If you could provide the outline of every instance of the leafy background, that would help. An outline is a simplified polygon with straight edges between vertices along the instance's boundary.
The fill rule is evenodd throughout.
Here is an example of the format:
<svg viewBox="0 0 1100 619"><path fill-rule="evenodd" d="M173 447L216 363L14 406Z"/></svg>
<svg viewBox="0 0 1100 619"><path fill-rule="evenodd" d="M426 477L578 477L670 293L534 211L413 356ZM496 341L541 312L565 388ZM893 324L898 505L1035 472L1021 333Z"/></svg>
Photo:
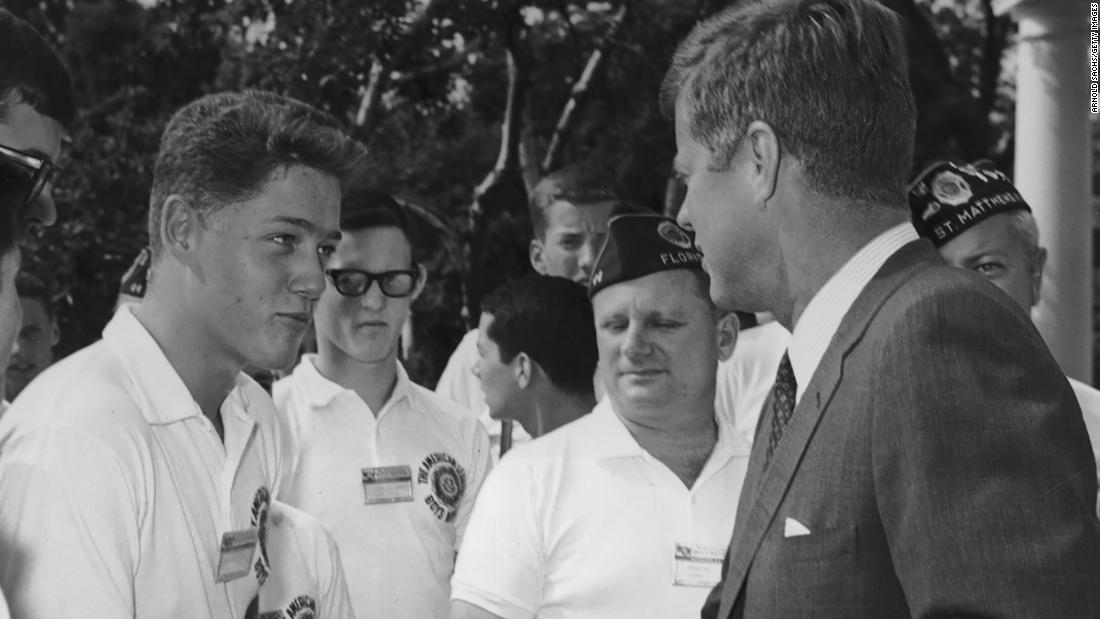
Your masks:
<svg viewBox="0 0 1100 619"><path fill-rule="evenodd" d="M727 4L713 0L611 0L597 3L566 0L47 0L13 0L4 6L33 23L60 49L74 77L80 114L70 133L58 195L60 223L36 237L24 263L58 292L62 356L97 339L114 306L120 276L146 241L147 198L159 133L174 110L200 95L225 89L266 88L301 98L342 117L372 152L374 183L400 197L420 215L417 236L427 258L432 283L414 306L413 336L407 362L413 377L432 386L484 291L527 270L526 248L530 233L525 208L526 192L543 172L571 162L592 166L613 178L630 201L657 211L675 212L682 190L669 173L675 147L671 126L659 113L655 94L673 48L695 23ZM992 0L881 0L901 15L908 31L912 85L918 104L917 166L936 156L986 157L1011 170L1012 155L1014 24L993 15Z"/></svg>

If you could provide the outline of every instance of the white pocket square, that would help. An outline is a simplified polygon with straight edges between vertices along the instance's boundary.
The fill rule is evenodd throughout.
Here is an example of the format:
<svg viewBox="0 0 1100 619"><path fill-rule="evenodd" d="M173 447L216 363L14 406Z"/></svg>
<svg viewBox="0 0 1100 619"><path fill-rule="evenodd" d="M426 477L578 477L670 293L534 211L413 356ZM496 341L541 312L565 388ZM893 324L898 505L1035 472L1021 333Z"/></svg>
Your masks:
<svg viewBox="0 0 1100 619"><path fill-rule="evenodd" d="M784 538L788 538L811 535L811 531L803 524L792 518L787 517L785 520L784 534Z"/></svg>

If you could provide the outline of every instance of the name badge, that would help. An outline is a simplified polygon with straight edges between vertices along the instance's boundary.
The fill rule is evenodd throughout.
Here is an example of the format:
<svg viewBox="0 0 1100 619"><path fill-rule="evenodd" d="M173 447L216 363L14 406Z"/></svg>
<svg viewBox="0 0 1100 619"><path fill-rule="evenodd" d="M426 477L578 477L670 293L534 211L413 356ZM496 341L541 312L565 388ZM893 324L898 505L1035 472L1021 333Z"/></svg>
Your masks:
<svg viewBox="0 0 1100 619"><path fill-rule="evenodd" d="M726 548L696 545L677 544L675 552L675 569L674 584L678 586L687 586L712 588L721 581L721 567Z"/></svg>
<svg viewBox="0 0 1100 619"><path fill-rule="evenodd" d="M231 531L223 534L220 545L219 558L216 575L216 582L221 583L237 579L246 575L250 572L255 549L259 539L259 527L253 527L249 529Z"/></svg>
<svg viewBox="0 0 1100 619"><path fill-rule="evenodd" d="M361 470L364 499L365 504L383 504L413 501L413 492L411 467L407 465L367 468Z"/></svg>

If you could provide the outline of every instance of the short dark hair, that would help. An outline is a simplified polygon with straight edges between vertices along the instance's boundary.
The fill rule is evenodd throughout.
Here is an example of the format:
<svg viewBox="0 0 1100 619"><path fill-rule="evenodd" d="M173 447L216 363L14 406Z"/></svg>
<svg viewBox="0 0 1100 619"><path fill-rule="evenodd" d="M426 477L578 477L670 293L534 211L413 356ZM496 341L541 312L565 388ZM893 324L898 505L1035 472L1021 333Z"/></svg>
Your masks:
<svg viewBox="0 0 1100 619"><path fill-rule="evenodd" d="M161 250L160 228L165 199L172 194L179 194L193 201L193 207L212 212L232 202L247 200L259 193L275 170L297 165L305 166L336 177L345 189L358 174L365 160L365 149L348 135L334 117L297 100L270 92L252 90L239 93L230 92L207 95L183 107L170 120L161 139L155 166L149 213L150 246L155 258Z"/></svg>
<svg viewBox="0 0 1100 619"><path fill-rule="evenodd" d="M553 384L572 394L593 395L593 380L598 358L593 312L585 287L568 279L538 274L531 274L497 288L483 299L480 311L493 317L487 336L499 347L503 361L510 362L521 352L526 353L544 370Z"/></svg>
<svg viewBox="0 0 1100 619"><path fill-rule="evenodd" d="M811 190L834 198L906 204L906 185L912 166L916 111L908 77L906 50L899 18L888 8L870 0L779 0L772 2L740 2L701 23L679 46L660 90L664 114L674 118L677 101L681 101L690 135L710 151L710 169L726 170L750 123L757 120L768 123L780 138L782 148L801 161Z"/></svg>
<svg viewBox="0 0 1100 619"><path fill-rule="evenodd" d="M75 105L71 77L58 56L42 36L28 23L4 9L0 9L0 72L0 120L6 117L10 107L21 102L29 105L40 113L56 120L63 125L69 125L75 116Z"/></svg>
<svg viewBox="0 0 1100 619"><path fill-rule="evenodd" d="M577 206L619 200L613 181L609 180L609 176L597 166L587 166L575 164L551 173L542 178L533 189L529 201L529 214L535 238L542 238L546 231L547 223L545 212L551 205L558 201L565 201Z"/></svg>
<svg viewBox="0 0 1100 619"><path fill-rule="evenodd" d="M344 194L341 205L340 230L351 232L375 228L392 227L399 229L409 242L414 262L417 261L418 254L412 222L407 208L399 202L390 194L376 188L363 185L355 185Z"/></svg>
<svg viewBox="0 0 1100 619"><path fill-rule="evenodd" d="M18 296L22 299L28 299L38 301L42 306L49 319L53 319L54 313L52 299L48 288L40 279L26 272L20 272L17 276L15 282Z"/></svg>

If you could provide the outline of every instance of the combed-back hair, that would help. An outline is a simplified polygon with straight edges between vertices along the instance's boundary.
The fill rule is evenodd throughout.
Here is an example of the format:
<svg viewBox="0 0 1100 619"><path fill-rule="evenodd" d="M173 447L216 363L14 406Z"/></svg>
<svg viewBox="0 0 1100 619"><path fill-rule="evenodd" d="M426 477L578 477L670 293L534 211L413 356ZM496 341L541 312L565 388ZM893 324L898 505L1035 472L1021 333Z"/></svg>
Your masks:
<svg viewBox="0 0 1100 619"><path fill-rule="evenodd" d="M525 353L541 367L555 386L570 393L593 396L593 380L598 358L593 312L585 287L568 279L538 274L530 274L496 289L482 299L481 312L494 317L486 335L500 348L502 361L510 362L521 352Z"/></svg>
<svg viewBox="0 0 1100 619"><path fill-rule="evenodd" d="M291 166L305 166L337 178L345 190L360 173L365 161L365 149L347 134L334 117L295 99L265 91L250 90L207 95L183 107L170 120L160 141L150 200L149 225L150 246L155 258L161 250L160 226L165 201L171 194L181 195L202 211L214 211L226 205L251 199L260 193L273 173Z"/></svg>
<svg viewBox="0 0 1100 619"><path fill-rule="evenodd" d="M75 105L71 77L58 56L42 36L28 23L0 7L0 120L4 120L13 104L26 103L40 113L56 120L63 125L70 125L75 115Z"/></svg>
<svg viewBox="0 0 1100 619"><path fill-rule="evenodd" d="M344 193L341 205L340 230L350 232L375 228L390 227L399 229L409 242L414 263L418 261L419 254L412 220L406 207L399 202L391 195L381 190L358 183Z"/></svg>
<svg viewBox="0 0 1100 619"><path fill-rule="evenodd" d="M911 171L916 112L909 82L903 32L897 14L872 0L744 0L699 24L677 49L661 88L661 106L667 117L681 113L692 137L710 151L710 169L727 170L751 121L765 121L778 135L782 149L801 162L809 189L832 198L906 205L906 182Z"/></svg>
<svg viewBox="0 0 1100 619"><path fill-rule="evenodd" d="M550 206L559 201L564 201L578 207L601 202L619 201L613 182L607 174L597 166L588 166L575 164L563 168L544 176L535 186L529 199L529 211L534 237L542 239L546 231L547 221L545 212Z"/></svg>
<svg viewBox="0 0 1100 619"><path fill-rule="evenodd" d="M16 276L15 283L18 296L22 299L28 299L38 301L43 308L47 316L51 319L54 317L54 310L51 296L47 287L40 279L26 272L21 272Z"/></svg>

